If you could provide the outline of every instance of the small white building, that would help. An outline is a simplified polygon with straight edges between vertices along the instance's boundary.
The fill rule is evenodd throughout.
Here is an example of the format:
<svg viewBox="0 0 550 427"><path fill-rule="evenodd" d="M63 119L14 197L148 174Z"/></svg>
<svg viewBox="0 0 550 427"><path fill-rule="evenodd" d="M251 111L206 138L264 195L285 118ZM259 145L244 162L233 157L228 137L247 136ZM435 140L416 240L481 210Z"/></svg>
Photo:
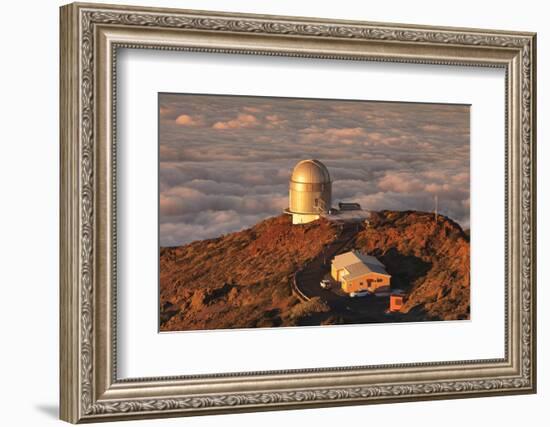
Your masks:
<svg viewBox="0 0 550 427"><path fill-rule="evenodd" d="M335 256L331 265L331 275L333 279L341 283L342 290L347 293L366 291L374 292L381 287L385 287L389 288L390 285L391 275L387 273L384 266L376 257L367 255L357 251L354 250Z"/></svg>

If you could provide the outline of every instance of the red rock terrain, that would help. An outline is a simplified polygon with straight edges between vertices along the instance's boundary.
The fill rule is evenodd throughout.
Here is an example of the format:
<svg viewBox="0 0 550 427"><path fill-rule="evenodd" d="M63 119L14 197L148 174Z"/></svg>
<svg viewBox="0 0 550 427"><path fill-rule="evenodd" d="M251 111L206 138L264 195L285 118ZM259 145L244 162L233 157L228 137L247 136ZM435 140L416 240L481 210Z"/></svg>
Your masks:
<svg viewBox="0 0 550 427"><path fill-rule="evenodd" d="M303 303L293 295L290 284L294 273L300 266L320 253L324 245L333 241L337 235L337 229L328 221L322 220L301 226L292 226L291 217L286 214L260 222L252 228L213 239L194 242L180 247L162 248L160 255L160 279L161 331L167 331L199 329L241 328L294 325L311 311L327 309L318 301L310 301Z"/></svg>
<svg viewBox="0 0 550 427"><path fill-rule="evenodd" d="M319 324L354 323L349 319L329 312L328 306L317 298L302 303L293 293L291 286L294 273L320 254L325 246L337 239L339 232L336 226L323 219L305 225L293 226L289 216L281 215L261 222L252 228L213 239L195 242L179 247L162 248L160 255L160 327L162 331L289 326L312 323L312 319L319 319ZM359 230L355 238L355 247L380 258L392 276L392 287L406 290L409 294L401 320L445 320L469 318L469 240L458 224L442 216L435 223L433 213L381 211L373 213L370 224Z"/></svg>
<svg viewBox="0 0 550 427"><path fill-rule="evenodd" d="M373 213L370 221L370 225L358 234L355 242L358 249L378 257L385 265L392 278L392 288L400 288L409 292L403 312L414 312L434 320L445 320L468 319L470 311L470 252L469 237L458 224L440 215L436 223L433 213L383 211Z"/></svg>

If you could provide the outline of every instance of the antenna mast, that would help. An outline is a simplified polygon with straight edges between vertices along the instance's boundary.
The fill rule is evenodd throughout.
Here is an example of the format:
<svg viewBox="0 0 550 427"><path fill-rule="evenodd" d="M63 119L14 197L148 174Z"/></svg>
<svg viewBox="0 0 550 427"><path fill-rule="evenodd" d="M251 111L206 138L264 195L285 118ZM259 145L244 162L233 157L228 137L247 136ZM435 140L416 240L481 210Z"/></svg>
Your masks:
<svg viewBox="0 0 550 427"><path fill-rule="evenodd" d="M439 196L435 195L435 204L434 219L437 224L438 216L438 197Z"/></svg>

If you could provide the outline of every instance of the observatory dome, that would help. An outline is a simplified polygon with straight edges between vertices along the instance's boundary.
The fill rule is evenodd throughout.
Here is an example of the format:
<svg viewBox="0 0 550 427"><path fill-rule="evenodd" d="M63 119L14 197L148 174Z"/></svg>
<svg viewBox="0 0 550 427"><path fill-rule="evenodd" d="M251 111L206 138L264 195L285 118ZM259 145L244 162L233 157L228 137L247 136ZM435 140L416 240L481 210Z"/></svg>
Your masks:
<svg viewBox="0 0 550 427"><path fill-rule="evenodd" d="M331 181L328 169L326 167L323 163L317 160L312 159L302 161L297 164L294 169L290 180L297 183L330 183Z"/></svg>
<svg viewBox="0 0 550 427"><path fill-rule="evenodd" d="M295 167L291 176L289 187L289 207L286 212L293 215L293 224L299 224L311 222L319 218L319 214L326 212L330 209L331 205L332 184L329 172L325 165L318 160L310 159L299 162Z"/></svg>

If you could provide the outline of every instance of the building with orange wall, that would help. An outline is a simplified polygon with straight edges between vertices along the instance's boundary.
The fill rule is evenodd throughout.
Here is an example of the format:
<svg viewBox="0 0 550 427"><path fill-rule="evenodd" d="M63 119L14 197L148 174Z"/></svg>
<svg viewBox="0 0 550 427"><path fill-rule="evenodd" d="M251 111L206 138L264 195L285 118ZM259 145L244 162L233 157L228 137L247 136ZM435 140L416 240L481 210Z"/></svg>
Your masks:
<svg viewBox="0 0 550 427"><path fill-rule="evenodd" d="M404 295L398 294L391 294L390 297L389 312L396 312L400 311L404 304Z"/></svg>
<svg viewBox="0 0 550 427"><path fill-rule="evenodd" d="M366 291L373 292L382 287L390 288L391 275L387 273L384 266L376 257L367 255L357 251L353 250L342 254L338 255L332 260L331 267L331 275L334 280L341 283L342 290L347 293Z"/></svg>

